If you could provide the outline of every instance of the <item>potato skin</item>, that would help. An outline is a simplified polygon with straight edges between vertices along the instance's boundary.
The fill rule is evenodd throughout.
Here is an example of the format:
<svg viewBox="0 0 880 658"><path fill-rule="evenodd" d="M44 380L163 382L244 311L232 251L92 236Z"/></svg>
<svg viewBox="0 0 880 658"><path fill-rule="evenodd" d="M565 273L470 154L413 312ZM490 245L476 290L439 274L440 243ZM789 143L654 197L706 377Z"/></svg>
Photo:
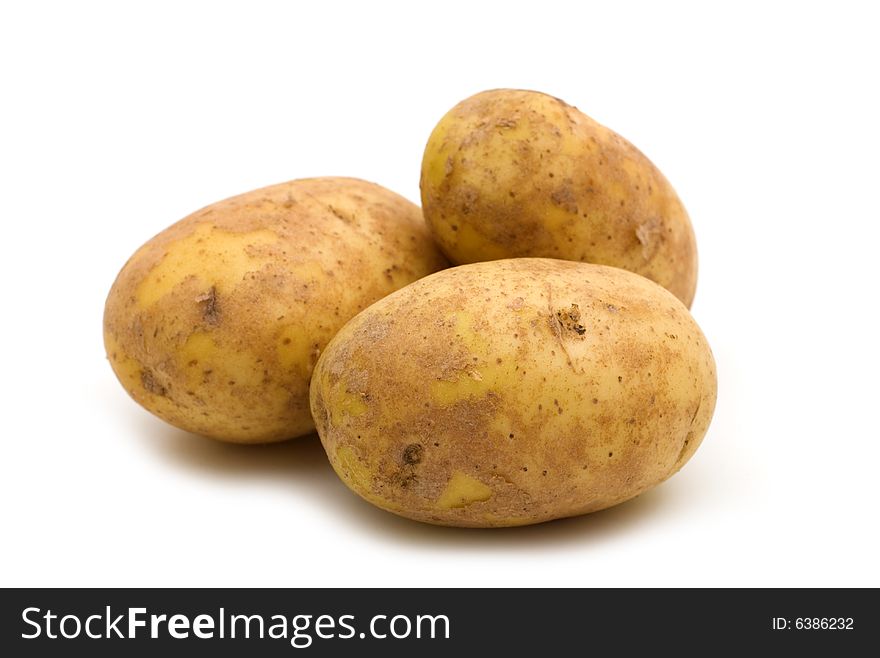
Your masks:
<svg viewBox="0 0 880 658"><path fill-rule="evenodd" d="M670 477L694 454L708 427L715 406L716 376L711 349L687 309L672 294L643 277L615 268L551 259L510 259L455 267L422 279L372 305L349 322L329 344L319 360L312 380L311 403L317 429L334 469L351 489L377 506L412 519L442 525L485 527L522 525L596 511L629 499Z"/></svg>
<svg viewBox="0 0 880 658"><path fill-rule="evenodd" d="M257 190L210 205L169 227L138 249L120 272L107 298L104 319L105 346L110 363L124 388L142 406L178 428L231 442L266 442L296 437L313 431L308 398L310 375L321 349L347 320L375 301L410 282L446 266L446 261L430 239L418 207L387 189L358 179L330 177L298 180Z"/></svg>
<svg viewBox="0 0 880 658"><path fill-rule="evenodd" d="M694 296L697 277L697 255L694 232L684 207L664 175L631 143L555 97L532 91L501 89L480 93L461 102L442 118L430 137L424 153L421 175L421 194L424 216L443 251L456 264L515 257L547 257L610 265L641 274L668 289L690 308Z"/></svg>

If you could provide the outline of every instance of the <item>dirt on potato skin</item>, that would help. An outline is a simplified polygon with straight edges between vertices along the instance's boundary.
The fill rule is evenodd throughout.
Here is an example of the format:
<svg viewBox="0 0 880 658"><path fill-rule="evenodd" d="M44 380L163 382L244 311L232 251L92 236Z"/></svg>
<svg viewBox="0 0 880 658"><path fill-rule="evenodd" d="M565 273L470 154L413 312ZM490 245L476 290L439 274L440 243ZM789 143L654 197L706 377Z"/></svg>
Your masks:
<svg viewBox="0 0 880 658"><path fill-rule="evenodd" d="M617 269L549 259L516 259L454 268L432 276L386 298L355 319L330 344L319 361L312 385L312 406L321 438L332 464L344 481L365 499L396 514L433 524L475 527L521 525L600 510L635 496L672 475L693 455L707 429L714 405L716 382L711 350L685 307L669 293L642 278ZM456 473L476 482L474 501L457 506L439 507ZM355 414L345 413L340 400L362 400ZM481 487L492 493L484 500Z"/></svg>

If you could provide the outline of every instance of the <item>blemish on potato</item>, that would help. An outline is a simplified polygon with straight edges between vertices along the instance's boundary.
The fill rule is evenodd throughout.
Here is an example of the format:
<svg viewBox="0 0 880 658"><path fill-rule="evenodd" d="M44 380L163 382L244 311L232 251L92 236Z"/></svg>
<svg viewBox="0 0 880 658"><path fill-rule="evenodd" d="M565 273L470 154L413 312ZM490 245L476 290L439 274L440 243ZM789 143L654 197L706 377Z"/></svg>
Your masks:
<svg viewBox="0 0 880 658"><path fill-rule="evenodd" d="M277 244L278 238L275 232L266 229L243 232L226 231L202 222L187 236L176 241L169 246L164 256L149 272L137 287L136 294L139 306L148 307L169 293L191 275L193 263L200 263L198 277L206 283L212 282L215 287L231 287L241 280L246 273L260 268L270 261L271 255L264 251L254 251L254 248Z"/></svg>
<svg viewBox="0 0 880 658"><path fill-rule="evenodd" d="M166 388L158 382L156 380L153 373L150 369L145 368L141 370L140 378L143 388L154 395L165 396L167 392Z"/></svg>
<svg viewBox="0 0 880 658"><path fill-rule="evenodd" d="M694 431L689 431L686 436L681 448L675 461L675 466L678 467L682 464L686 457L688 450L690 444L694 437Z"/></svg>
<svg viewBox="0 0 880 658"><path fill-rule="evenodd" d="M333 215L347 224L352 224L356 222L356 218L349 214L343 212L332 204L327 204L327 210Z"/></svg>
<svg viewBox="0 0 880 658"><path fill-rule="evenodd" d="M202 317L205 323L211 326L218 324L220 320L220 312L219 305L217 301L217 294L215 286L211 286L208 292L196 297L196 302L202 306Z"/></svg>
<svg viewBox="0 0 880 658"><path fill-rule="evenodd" d="M645 260L650 260L659 250L660 242L654 238L662 233L662 223L658 218L653 217L638 225L635 232L636 237L642 248L642 255Z"/></svg>
<svg viewBox="0 0 880 658"><path fill-rule="evenodd" d="M560 309L556 311L556 317L560 325L567 331L573 332L582 337L586 332L586 328L580 323L581 315L578 304L572 304L569 308Z"/></svg>
<svg viewBox="0 0 880 658"><path fill-rule="evenodd" d="M411 465L419 464L422 460L423 452L423 448L421 444L413 443L415 444L410 444L404 449L403 456L403 460L404 464Z"/></svg>
<svg viewBox="0 0 880 658"><path fill-rule="evenodd" d="M550 197L553 203L569 213L574 214L578 214L579 210L576 202L576 198L570 187L566 186L555 190L551 193Z"/></svg>

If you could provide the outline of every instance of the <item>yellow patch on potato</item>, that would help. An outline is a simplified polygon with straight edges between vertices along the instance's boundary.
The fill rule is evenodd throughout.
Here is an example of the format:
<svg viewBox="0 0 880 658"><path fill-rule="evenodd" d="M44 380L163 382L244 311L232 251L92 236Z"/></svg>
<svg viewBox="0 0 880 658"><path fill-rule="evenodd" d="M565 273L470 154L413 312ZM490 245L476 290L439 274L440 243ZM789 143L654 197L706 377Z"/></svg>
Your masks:
<svg viewBox="0 0 880 658"><path fill-rule="evenodd" d="M493 381L485 380L479 370L474 369L461 374L457 380L453 381L438 380L432 385L432 400L438 404L448 406L461 399L483 395L489 390Z"/></svg>
<svg viewBox="0 0 880 658"><path fill-rule="evenodd" d="M462 508L474 503L488 500L492 495L492 489L475 478L456 471L452 476L443 492L436 502L437 507L441 509L447 509Z"/></svg>
<svg viewBox="0 0 880 658"><path fill-rule="evenodd" d="M163 257L152 269L149 274L137 287L137 300L142 307L148 307L170 292L186 277L197 277L208 286L224 291L234 286L247 272L257 270L271 260L271 254L259 251L260 246L278 243L278 236L270 230L260 230L240 233L222 230L207 224L201 224L188 236L172 244ZM198 263L202 266L194 273L192 263Z"/></svg>
<svg viewBox="0 0 880 658"><path fill-rule="evenodd" d="M345 473L347 479L355 483L359 486L365 488L369 486L371 477L369 469L361 463L357 456L351 448L347 446L340 446L336 453L336 463L341 470Z"/></svg>
<svg viewBox="0 0 880 658"><path fill-rule="evenodd" d="M334 421L339 422L345 417L356 417L362 414L367 410L367 406L361 396L343 392L336 397L335 404L332 411Z"/></svg>

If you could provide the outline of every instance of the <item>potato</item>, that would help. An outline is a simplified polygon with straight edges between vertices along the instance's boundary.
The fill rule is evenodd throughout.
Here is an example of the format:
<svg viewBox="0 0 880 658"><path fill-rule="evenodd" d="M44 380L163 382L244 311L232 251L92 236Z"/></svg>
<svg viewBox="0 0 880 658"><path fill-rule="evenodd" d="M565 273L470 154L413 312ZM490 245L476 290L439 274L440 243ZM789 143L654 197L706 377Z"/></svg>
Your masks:
<svg viewBox="0 0 880 658"><path fill-rule="evenodd" d="M266 442L296 437L313 431L308 398L309 379L321 349L349 318L386 294L447 265L428 235L418 206L377 185L350 178L314 178L273 185L210 205L173 225L142 246L123 267L107 298L104 320L105 346L111 365L128 393L148 410L179 428L229 442Z"/></svg>
<svg viewBox="0 0 880 658"><path fill-rule="evenodd" d="M668 289L690 308L697 281L697 253L693 229L684 207L666 178L642 153L620 136L560 100L538 92L501 89L477 94L454 107L436 126L425 148L421 174L421 193L424 215L440 246L453 263L459 264L514 257L549 257L616 266L643 275Z"/></svg>
<svg viewBox="0 0 880 658"><path fill-rule="evenodd" d="M405 517L436 524L479 527L523 525L600 510L631 498L672 476L694 453L707 430L716 401L716 374L710 347L686 308L672 294L643 277L616 268L551 259L509 259L455 267L420 280L379 301L352 319L329 344L316 365L310 399L317 428L334 469L350 488L375 505Z"/></svg>

